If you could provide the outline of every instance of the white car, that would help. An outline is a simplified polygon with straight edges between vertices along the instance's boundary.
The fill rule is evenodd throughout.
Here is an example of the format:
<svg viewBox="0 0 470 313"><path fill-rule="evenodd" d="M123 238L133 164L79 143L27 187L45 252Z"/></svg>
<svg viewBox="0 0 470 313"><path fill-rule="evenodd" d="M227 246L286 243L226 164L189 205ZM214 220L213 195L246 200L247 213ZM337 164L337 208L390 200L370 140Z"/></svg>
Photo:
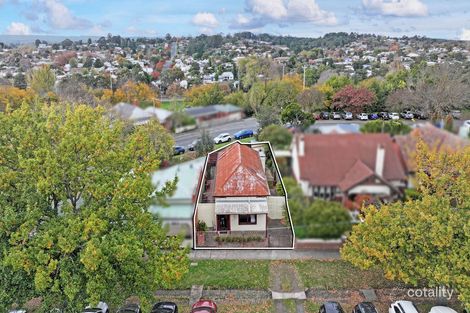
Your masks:
<svg viewBox="0 0 470 313"><path fill-rule="evenodd" d="M470 134L470 120L465 120L459 130L459 136L466 139L469 138Z"/></svg>
<svg viewBox="0 0 470 313"><path fill-rule="evenodd" d="M93 306L87 306L83 311L83 313L109 313L109 309L107 304L104 302L102 302L100 301L97 306L91 307Z"/></svg>
<svg viewBox="0 0 470 313"><path fill-rule="evenodd" d="M357 119L362 120L366 120L367 122L368 118L368 115L365 113L359 113L361 114L357 114Z"/></svg>
<svg viewBox="0 0 470 313"><path fill-rule="evenodd" d="M232 139L230 134L228 133L223 133L221 134L220 134L216 137L213 139L215 144L223 143L228 142L230 142Z"/></svg>
<svg viewBox="0 0 470 313"><path fill-rule="evenodd" d="M399 113L395 112L393 112L389 114L390 119L395 120L399 120L400 118L400 117Z"/></svg>
<svg viewBox="0 0 470 313"><path fill-rule="evenodd" d="M389 308L389 313L418 313L418 311L414 304L410 301L398 300L400 301L392 302Z"/></svg>
<svg viewBox="0 0 470 313"><path fill-rule="evenodd" d="M457 313L456 311L448 307L444 306L433 306L429 312L430 313Z"/></svg>

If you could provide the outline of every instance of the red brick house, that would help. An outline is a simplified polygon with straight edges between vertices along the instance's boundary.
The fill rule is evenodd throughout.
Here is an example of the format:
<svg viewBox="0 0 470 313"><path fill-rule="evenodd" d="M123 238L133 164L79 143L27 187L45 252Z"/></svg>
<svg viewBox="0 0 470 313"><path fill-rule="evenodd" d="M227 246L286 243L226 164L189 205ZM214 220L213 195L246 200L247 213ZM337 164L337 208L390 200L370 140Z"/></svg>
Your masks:
<svg viewBox="0 0 470 313"><path fill-rule="evenodd" d="M299 134L294 137L292 148L292 168L294 176L301 186L303 193L309 197L340 201L347 207L351 209L359 209L364 202L391 201L402 197L407 184L407 169L399 147L388 134Z"/></svg>

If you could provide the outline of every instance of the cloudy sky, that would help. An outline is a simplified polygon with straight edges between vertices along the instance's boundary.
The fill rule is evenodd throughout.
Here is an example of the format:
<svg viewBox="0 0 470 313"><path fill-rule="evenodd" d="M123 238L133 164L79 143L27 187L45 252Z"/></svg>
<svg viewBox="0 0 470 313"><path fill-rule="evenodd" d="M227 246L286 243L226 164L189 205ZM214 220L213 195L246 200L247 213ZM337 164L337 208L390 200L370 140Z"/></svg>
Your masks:
<svg viewBox="0 0 470 313"><path fill-rule="evenodd" d="M0 34L24 35L33 34L56 35L105 35L109 33L131 36L162 36L168 33L176 35L188 35L224 33L232 33L246 30L256 32L266 32L275 34L317 37L329 32L339 31L383 34L392 36L413 35L423 35L435 38L464 39L470 40L470 0L211 0L130 0L0 0Z"/></svg>

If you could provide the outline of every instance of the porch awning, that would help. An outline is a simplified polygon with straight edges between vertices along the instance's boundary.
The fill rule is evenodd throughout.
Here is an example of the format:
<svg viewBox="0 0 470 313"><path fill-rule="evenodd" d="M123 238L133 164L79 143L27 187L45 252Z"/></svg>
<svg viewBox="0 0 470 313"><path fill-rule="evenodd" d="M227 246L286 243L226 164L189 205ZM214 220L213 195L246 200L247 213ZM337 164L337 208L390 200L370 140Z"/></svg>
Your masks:
<svg viewBox="0 0 470 313"><path fill-rule="evenodd" d="M267 199L265 198L216 198L215 203L215 214L268 214L268 208Z"/></svg>

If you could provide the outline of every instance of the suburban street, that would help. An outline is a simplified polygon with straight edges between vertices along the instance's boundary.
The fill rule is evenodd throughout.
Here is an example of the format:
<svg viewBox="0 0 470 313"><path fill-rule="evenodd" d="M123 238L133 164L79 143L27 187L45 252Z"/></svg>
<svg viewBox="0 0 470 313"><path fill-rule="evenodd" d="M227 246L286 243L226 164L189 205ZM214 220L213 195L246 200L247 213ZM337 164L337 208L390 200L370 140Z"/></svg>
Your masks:
<svg viewBox="0 0 470 313"><path fill-rule="evenodd" d="M214 137L221 133L227 132L232 135L238 131L245 129L250 129L257 132L258 127L258 123L255 117L251 117L242 120L219 125L213 126L207 129L211 137ZM185 147L200 137L202 129L196 129L196 130L174 135L176 145ZM354 120L350 121L346 120L317 120L314 125L324 125L347 124L363 124L367 122L367 121ZM409 120L402 120L401 121L409 125L423 123L428 122L428 120L417 120L413 121ZM459 127L463 122L463 120L454 120L454 126Z"/></svg>
<svg viewBox="0 0 470 313"><path fill-rule="evenodd" d="M254 131L258 130L258 121L254 118L248 118L242 120L214 126L207 129L211 137L214 137L221 133L227 132L232 135L237 132L244 129L250 129ZM200 137L202 129L197 129L192 131L174 135L175 141L177 145L185 147Z"/></svg>

